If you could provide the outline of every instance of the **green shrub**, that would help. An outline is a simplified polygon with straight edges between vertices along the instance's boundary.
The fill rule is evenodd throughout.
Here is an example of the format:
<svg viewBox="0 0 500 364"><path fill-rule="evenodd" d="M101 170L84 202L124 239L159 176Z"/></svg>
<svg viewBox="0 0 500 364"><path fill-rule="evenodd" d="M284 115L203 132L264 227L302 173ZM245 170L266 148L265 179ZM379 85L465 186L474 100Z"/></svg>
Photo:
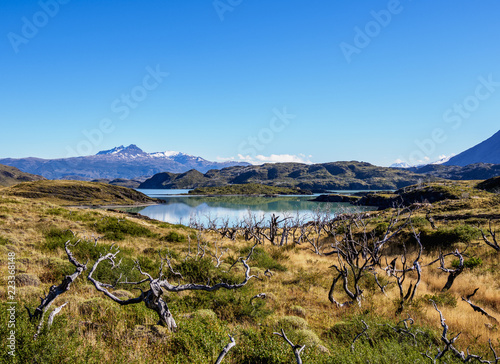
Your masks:
<svg viewBox="0 0 500 364"><path fill-rule="evenodd" d="M285 271L288 269L283 265L278 262L262 248L258 247L255 247L251 259L247 262L251 266L256 266L264 269L268 269L278 271ZM250 251L251 247L250 245L249 247L245 248L240 251L240 255L246 257Z"/></svg>
<svg viewBox="0 0 500 364"><path fill-rule="evenodd" d="M160 239L161 241L174 242L183 242L187 241L187 239L185 235L178 233L174 231L172 231L167 234Z"/></svg>
<svg viewBox="0 0 500 364"><path fill-rule="evenodd" d="M419 216L412 216L411 219L412 226L416 228L422 228L428 226L426 225L430 225L430 223L425 217Z"/></svg>
<svg viewBox="0 0 500 364"><path fill-rule="evenodd" d="M312 346L316 346L321 344L321 341L317 334L311 330L305 329L300 329L295 332L295 336L297 337L296 342L297 344L302 345Z"/></svg>
<svg viewBox="0 0 500 364"><path fill-rule="evenodd" d="M65 230L55 227L51 227L43 233L45 240L44 244L41 246L45 249L51 251L55 250L59 248L64 248L65 243L68 241L74 243L78 240L70 230L65 229Z"/></svg>
<svg viewBox="0 0 500 364"><path fill-rule="evenodd" d="M472 269L476 267L481 266L483 262L481 258L479 257L470 257L472 258L464 259L464 267L467 268ZM452 262L452 267L457 268L459 267L460 263L459 259L454 259Z"/></svg>
<svg viewBox="0 0 500 364"><path fill-rule="evenodd" d="M425 248L431 248L448 247L456 243L469 243L473 240L479 238L481 235L480 229L476 227L468 225L461 225L451 228L442 228L442 227L435 231L429 232L422 232L421 237L421 241Z"/></svg>
<svg viewBox="0 0 500 364"><path fill-rule="evenodd" d="M215 361L221 349L229 341L225 328L218 322L207 316L207 317L196 319L179 319L178 324L179 330L164 343L160 344L163 355L159 358L168 358L170 363L210 363ZM230 351L228 357L232 356Z"/></svg>
<svg viewBox="0 0 500 364"><path fill-rule="evenodd" d="M51 208L46 210L46 212L48 215L59 216L65 214L65 213L67 210L57 207L59 208Z"/></svg>
<svg viewBox="0 0 500 364"><path fill-rule="evenodd" d="M308 324L306 320L303 318L296 316L285 316L278 320L278 324L285 330L288 329L301 329L303 330L308 328Z"/></svg>
<svg viewBox="0 0 500 364"><path fill-rule="evenodd" d="M428 304L433 304L429 301L431 300L435 302L437 306L443 306L456 307L457 305L457 299L449 292L443 292L445 293L440 293L432 295L427 294L423 296L422 300Z"/></svg>
<svg viewBox="0 0 500 364"><path fill-rule="evenodd" d="M375 228L373 232L374 232L375 236L382 236L386 233L389 226L390 225L386 222L381 222L383 223L379 223Z"/></svg>
<svg viewBox="0 0 500 364"><path fill-rule="evenodd" d="M109 218L105 218L91 225L98 233L103 234L105 239L112 240L124 240L126 236L137 237L154 237L157 235L147 228L136 223L125 219Z"/></svg>

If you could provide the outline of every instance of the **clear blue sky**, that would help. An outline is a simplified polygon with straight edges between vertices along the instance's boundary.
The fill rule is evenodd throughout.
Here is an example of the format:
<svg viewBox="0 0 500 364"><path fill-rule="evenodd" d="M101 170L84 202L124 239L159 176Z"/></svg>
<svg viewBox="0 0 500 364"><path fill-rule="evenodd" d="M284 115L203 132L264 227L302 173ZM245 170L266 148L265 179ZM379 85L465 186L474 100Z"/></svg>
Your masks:
<svg viewBox="0 0 500 364"><path fill-rule="evenodd" d="M500 4L497 0L469 1L402 1L250 0L81 1L75 0L3 0L0 4L0 50L2 69L0 76L1 122L0 157L28 157L58 158L78 154L91 154L120 145L136 144L147 152L174 150L201 156L207 159L296 160L323 162L342 160L358 160L387 166L399 159L430 160L460 152L491 136L500 129ZM293 115L280 119L275 116L282 113Z"/></svg>

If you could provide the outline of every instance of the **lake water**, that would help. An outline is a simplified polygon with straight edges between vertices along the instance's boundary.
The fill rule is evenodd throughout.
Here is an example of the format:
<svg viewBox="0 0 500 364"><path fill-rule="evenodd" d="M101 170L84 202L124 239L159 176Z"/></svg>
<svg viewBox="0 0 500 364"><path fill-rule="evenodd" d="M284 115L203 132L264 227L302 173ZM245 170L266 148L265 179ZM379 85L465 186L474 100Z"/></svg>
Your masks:
<svg viewBox="0 0 500 364"><path fill-rule="evenodd" d="M373 208L353 206L346 203L322 203L309 201L318 195L308 196L251 197L245 196L218 196L214 197L181 195L186 193L190 190L137 190L149 196L165 200L165 204L134 208L133 211L157 220L178 224L188 225L191 219L195 218L206 226L209 219L216 219L220 223L222 219L228 218L233 225L241 221L251 213L259 217L263 216L267 218L273 214L281 216L288 214L294 216L299 213L307 222L318 208L322 211L329 210L332 215L347 211L351 212L373 210Z"/></svg>

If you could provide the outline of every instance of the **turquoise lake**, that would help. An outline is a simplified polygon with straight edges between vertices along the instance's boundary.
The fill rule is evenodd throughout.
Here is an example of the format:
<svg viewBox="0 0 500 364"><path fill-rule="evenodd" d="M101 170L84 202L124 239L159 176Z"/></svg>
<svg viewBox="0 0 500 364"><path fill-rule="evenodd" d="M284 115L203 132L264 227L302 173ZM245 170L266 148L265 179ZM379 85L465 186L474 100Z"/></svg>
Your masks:
<svg viewBox="0 0 500 364"><path fill-rule="evenodd" d="M318 210L323 211L329 211L331 215L341 212L353 212L374 210L370 207L359 207L344 203L325 203L309 201L318 195L303 196L256 197L240 196L215 196L217 197L180 195L188 192L188 190L137 190L147 195L165 200L163 204L134 208L133 211L157 220L177 224L189 225L189 221L193 218L206 225L209 219L216 219L219 224L224 219L229 219L231 226L248 217L249 213L266 219L273 214L281 216L296 216L297 212L306 221L311 219L314 212Z"/></svg>

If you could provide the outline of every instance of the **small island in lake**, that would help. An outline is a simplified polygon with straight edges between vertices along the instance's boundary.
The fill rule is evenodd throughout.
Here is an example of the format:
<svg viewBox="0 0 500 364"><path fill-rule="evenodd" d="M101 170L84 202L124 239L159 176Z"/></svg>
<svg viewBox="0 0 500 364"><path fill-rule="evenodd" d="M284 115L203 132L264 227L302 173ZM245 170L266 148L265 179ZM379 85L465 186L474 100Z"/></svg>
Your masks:
<svg viewBox="0 0 500 364"><path fill-rule="evenodd" d="M194 195L310 195L313 193L308 190L304 190L297 188L271 186L254 183L250 183L248 184L237 184L214 187L200 187L189 191L189 194Z"/></svg>

